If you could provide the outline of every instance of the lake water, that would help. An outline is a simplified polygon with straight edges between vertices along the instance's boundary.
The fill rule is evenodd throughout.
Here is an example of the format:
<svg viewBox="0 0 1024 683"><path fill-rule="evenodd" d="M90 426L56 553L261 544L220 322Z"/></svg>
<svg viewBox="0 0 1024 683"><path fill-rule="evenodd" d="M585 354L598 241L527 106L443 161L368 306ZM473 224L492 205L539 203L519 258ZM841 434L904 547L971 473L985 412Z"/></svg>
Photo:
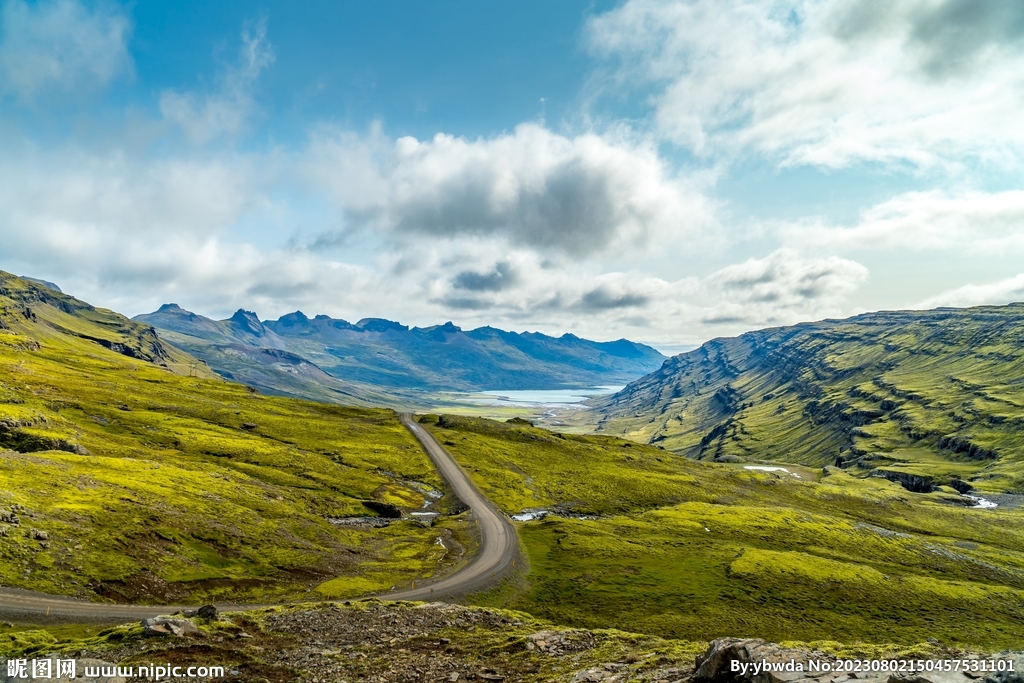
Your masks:
<svg viewBox="0 0 1024 683"><path fill-rule="evenodd" d="M485 405L504 406L514 405L523 406L576 407L583 407L583 401L592 397L612 394L622 389L622 386L601 386L582 389L552 390L490 390L477 393L461 399Z"/></svg>
<svg viewBox="0 0 1024 683"><path fill-rule="evenodd" d="M794 473L784 467L776 466L746 465L743 469L771 472L784 472L796 478L803 478L798 474Z"/></svg>

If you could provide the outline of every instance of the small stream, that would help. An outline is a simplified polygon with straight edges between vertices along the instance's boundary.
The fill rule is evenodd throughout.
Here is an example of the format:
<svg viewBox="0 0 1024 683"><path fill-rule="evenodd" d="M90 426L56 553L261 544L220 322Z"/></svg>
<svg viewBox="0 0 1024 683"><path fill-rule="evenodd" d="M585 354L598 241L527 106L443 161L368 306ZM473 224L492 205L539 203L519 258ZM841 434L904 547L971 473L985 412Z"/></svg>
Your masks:
<svg viewBox="0 0 1024 683"><path fill-rule="evenodd" d="M973 509L994 509L998 507L998 503L986 499L978 495L964 494L965 497L975 502L975 504L968 506Z"/></svg>

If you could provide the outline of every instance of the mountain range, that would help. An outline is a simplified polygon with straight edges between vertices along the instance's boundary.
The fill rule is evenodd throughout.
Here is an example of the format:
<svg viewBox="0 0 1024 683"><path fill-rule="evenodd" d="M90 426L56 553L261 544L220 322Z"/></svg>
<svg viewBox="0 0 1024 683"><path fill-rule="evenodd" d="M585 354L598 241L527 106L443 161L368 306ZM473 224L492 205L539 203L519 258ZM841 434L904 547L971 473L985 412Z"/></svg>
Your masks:
<svg viewBox="0 0 1024 683"><path fill-rule="evenodd" d="M163 338L206 362L216 373L269 391L318 399L379 399L381 392L405 391L554 389L623 384L659 367L666 358L652 347L622 339L610 342L594 342L567 333L557 337L531 332L518 333L487 327L465 331L451 323L420 328L378 318L367 318L354 323L321 315L310 318L298 310L275 320L262 320L253 312L240 310L227 320L214 320L186 310L175 304L166 304L154 313L136 316L133 320L155 327Z"/></svg>

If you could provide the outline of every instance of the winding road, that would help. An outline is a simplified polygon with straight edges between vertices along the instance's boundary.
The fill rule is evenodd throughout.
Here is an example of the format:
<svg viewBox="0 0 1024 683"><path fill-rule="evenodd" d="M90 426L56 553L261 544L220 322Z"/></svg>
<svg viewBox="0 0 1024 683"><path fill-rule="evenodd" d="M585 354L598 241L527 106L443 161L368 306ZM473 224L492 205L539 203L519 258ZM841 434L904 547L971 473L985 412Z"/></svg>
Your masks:
<svg viewBox="0 0 1024 683"><path fill-rule="evenodd" d="M437 600L463 596L489 587L510 574L519 555L517 534L510 520L479 492L458 464L427 430L415 422L411 414L402 414L399 419L421 444L452 492L470 508L480 530L481 544L475 556L460 570L446 577L427 582L419 587L370 596L388 600ZM106 621L139 619L173 612L189 606L151 606L98 603L10 588L0 588L0 619L47 622ZM270 605L220 605L221 610L259 609Z"/></svg>

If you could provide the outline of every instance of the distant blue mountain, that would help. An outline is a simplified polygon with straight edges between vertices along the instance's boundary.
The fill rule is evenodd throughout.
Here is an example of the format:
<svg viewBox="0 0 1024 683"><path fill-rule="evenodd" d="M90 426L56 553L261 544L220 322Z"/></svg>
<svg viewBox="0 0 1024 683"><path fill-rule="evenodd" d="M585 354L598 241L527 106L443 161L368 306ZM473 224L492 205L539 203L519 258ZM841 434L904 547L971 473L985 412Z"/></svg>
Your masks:
<svg viewBox="0 0 1024 683"><path fill-rule="evenodd" d="M166 304L154 313L137 316L134 320L154 326L169 341L202 359L220 374L268 388L267 364L281 369L283 354L256 353L259 348L287 352L287 358L300 358L337 380L384 389L474 390L489 389L543 389L624 384L660 367L666 357L650 347L623 339L610 342L593 342L568 333L556 338L538 333L516 333L488 327L465 331L452 323L421 328L379 318L366 318L354 323L319 315L311 319L298 310L273 321L261 321L255 313L239 309L230 319L218 321L189 312L174 304ZM285 393L309 394L293 389Z"/></svg>

